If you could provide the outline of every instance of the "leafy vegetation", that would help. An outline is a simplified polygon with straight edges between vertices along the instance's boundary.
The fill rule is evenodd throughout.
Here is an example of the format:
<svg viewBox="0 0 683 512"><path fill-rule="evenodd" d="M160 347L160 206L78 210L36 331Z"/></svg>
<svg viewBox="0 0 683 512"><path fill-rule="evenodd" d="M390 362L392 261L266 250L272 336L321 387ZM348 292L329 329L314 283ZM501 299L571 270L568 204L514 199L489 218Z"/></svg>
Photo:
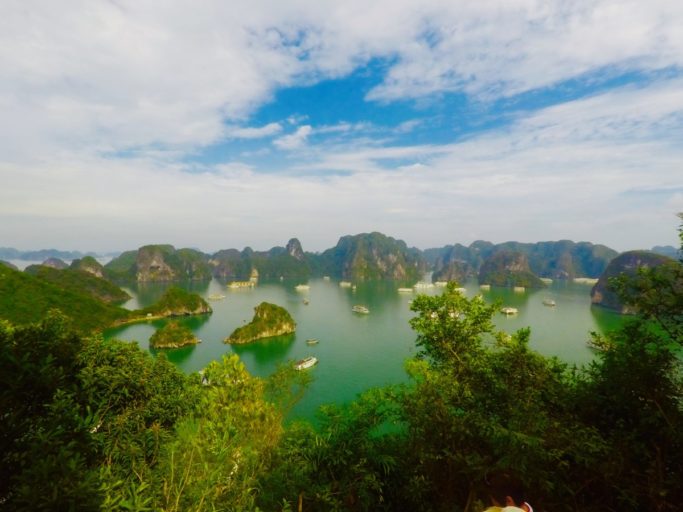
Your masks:
<svg viewBox="0 0 683 512"><path fill-rule="evenodd" d="M15 324L27 324L41 321L51 309L58 308L75 321L74 327L81 332L86 333L103 329L117 322L123 321L129 318L130 312L121 308L102 302L83 290L83 282L78 275L78 283L66 289L60 287L65 279L59 278L53 282L0 265L0 318L8 320ZM55 269L48 269L45 273L62 272Z"/></svg>
<svg viewBox="0 0 683 512"><path fill-rule="evenodd" d="M71 268L63 269L58 269L41 265L31 265L25 269L25 272L47 282L51 283L62 289L84 294L90 295L94 298L109 303L119 303L128 300L130 296L114 284L106 280L96 276L88 272Z"/></svg>

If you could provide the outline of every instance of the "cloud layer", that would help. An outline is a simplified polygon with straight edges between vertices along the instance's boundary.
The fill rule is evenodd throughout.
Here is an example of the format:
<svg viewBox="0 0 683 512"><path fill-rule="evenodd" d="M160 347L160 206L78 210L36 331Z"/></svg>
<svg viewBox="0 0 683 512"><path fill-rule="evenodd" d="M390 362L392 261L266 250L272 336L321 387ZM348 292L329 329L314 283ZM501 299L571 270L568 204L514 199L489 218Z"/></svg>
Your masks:
<svg viewBox="0 0 683 512"><path fill-rule="evenodd" d="M261 249L299 235L306 249L325 249L345 234L378 229L422 247L483 239L587 239L623 249L675 242L676 211L683 210L683 183L680 178L683 133L683 3L668 1L580 1L419 2L251 2L237 10L230 2L209 1L191 6L185 2L58 1L7 1L0 5L0 136L0 236L6 246L96 249L123 249L154 241L211 249L248 244ZM260 107L277 101L277 91L345 77L378 62L380 71L365 83L365 99L372 104L414 102L417 118L394 125L379 118L317 126L299 115L258 124L253 117ZM612 86L529 110L518 109L493 128L438 144L397 142L396 136L429 124L419 116L421 102L437 102L449 94L463 94L470 103L486 105L530 95L555 93L612 80ZM247 163L238 150L219 161L193 162L191 156L224 142L258 144L244 149L272 156L259 164ZM622 80L631 74L644 77L638 81Z"/></svg>

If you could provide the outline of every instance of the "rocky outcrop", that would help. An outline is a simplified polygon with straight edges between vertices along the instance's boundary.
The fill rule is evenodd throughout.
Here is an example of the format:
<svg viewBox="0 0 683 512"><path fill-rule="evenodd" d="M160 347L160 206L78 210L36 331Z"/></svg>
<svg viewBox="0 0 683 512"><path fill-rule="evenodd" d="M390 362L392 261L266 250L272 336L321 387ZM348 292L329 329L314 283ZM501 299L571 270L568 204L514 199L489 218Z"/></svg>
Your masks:
<svg viewBox="0 0 683 512"><path fill-rule="evenodd" d="M568 240L531 243L509 242L498 244L482 241L476 241L468 247L457 244L437 249L429 249L424 252L425 259L432 265L434 272L439 272L453 261L459 261L469 264L474 272L478 272L485 261L496 253L504 251L524 254L528 260L530 271L540 277L555 279L572 279L578 277L598 278L613 258L617 256L617 252L603 245L586 242L575 242Z"/></svg>
<svg viewBox="0 0 683 512"><path fill-rule="evenodd" d="M199 340L190 329L182 325L175 321L171 321L155 332L149 339L150 347L157 349L179 348L184 346L197 344Z"/></svg>
<svg viewBox="0 0 683 512"><path fill-rule="evenodd" d="M166 291L158 302L151 306L137 311L138 316L168 317L177 316L198 315L211 313L212 309L206 301L197 294L188 292L176 286L170 288Z"/></svg>
<svg viewBox="0 0 683 512"><path fill-rule="evenodd" d="M62 260L58 258L52 257L43 261L42 265L48 267L61 270L64 269L68 268L68 265Z"/></svg>
<svg viewBox="0 0 683 512"><path fill-rule="evenodd" d="M453 260L441 268L441 269L432 273L432 282L441 281L448 281L457 282L462 284L474 272L472 268L468 263L463 261Z"/></svg>
<svg viewBox="0 0 683 512"><path fill-rule="evenodd" d="M225 343L236 344L242 344L247 343L261 339L293 333L296 329L296 323L286 309L271 303L263 302L255 308L255 313L251 322L234 330L233 333L224 340Z"/></svg>
<svg viewBox="0 0 683 512"><path fill-rule="evenodd" d="M591 303L603 307L625 314L631 314L635 312L626 305L622 304L618 296L610 284L610 279L624 274L635 275L639 268L652 268L661 265L672 263L675 261L666 256L646 251L629 251L621 254L612 260L591 291Z"/></svg>
<svg viewBox="0 0 683 512"><path fill-rule="evenodd" d="M194 249L176 249L170 245L148 245L140 248L136 251L130 251L123 253L105 266L105 274L110 278L117 280L135 280L139 282L166 282L182 280L206 280L211 278L211 268L208 262L208 256Z"/></svg>
<svg viewBox="0 0 683 512"><path fill-rule="evenodd" d="M298 239L292 237L287 244L286 249L287 254L297 260L302 261L305 259L305 255L303 251L302 247Z"/></svg>
<svg viewBox="0 0 683 512"><path fill-rule="evenodd" d="M99 278L104 278L104 269L102 265L94 258L90 256L87 256L80 259L73 260L70 266L71 269L86 272Z"/></svg>
<svg viewBox="0 0 683 512"><path fill-rule="evenodd" d="M377 232L348 236L340 238L335 247L324 252L320 256L320 267L324 274L336 276L346 280L368 280L381 279L404 280L416 280L420 278L425 267L418 249L409 249L403 241L392 238Z"/></svg>
<svg viewBox="0 0 683 512"><path fill-rule="evenodd" d="M522 253L510 251L501 251L491 256L483 263L479 272L478 280L480 284L487 284L495 286L510 287L541 288L545 286L539 277L533 274L530 269L527 257Z"/></svg>

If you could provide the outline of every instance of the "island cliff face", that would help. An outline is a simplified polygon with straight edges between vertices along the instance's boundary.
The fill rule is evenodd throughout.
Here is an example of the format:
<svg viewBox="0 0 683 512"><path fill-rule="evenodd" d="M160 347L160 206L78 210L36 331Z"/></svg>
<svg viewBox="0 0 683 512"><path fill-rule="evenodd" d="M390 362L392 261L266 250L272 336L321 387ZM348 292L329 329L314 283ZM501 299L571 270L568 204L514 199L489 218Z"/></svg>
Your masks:
<svg viewBox="0 0 683 512"><path fill-rule="evenodd" d="M81 259L73 260L69 268L75 270L86 272L95 276L99 278L104 278L104 268L96 259L91 256L86 256Z"/></svg>
<svg viewBox="0 0 683 512"><path fill-rule="evenodd" d="M445 269L454 262L458 262L461 268L468 268L468 276L477 274L484 262L496 253L505 251L524 254L527 258L530 271L537 276L554 279L572 279L576 277L598 278L613 258L617 256L617 252L603 245L565 240L533 243L507 242L499 244L483 241L476 241L468 247L458 244L437 249L424 250L424 258L433 268L436 275L442 272L449 273Z"/></svg>
<svg viewBox="0 0 683 512"><path fill-rule="evenodd" d="M165 282L189 279L194 280L205 280L211 278L211 268L208 262L208 256L198 251L191 249L176 249L170 245L148 245L140 248L136 251L126 251L105 266L106 277L117 280L135 280L139 282Z"/></svg>
<svg viewBox="0 0 683 512"><path fill-rule="evenodd" d="M337 276L349 280L391 279L396 280L418 280L425 268L421 259L419 250L408 248L405 242L389 237L377 232L341 237L336 246L322 253L320 257L320 264L325 274Z"/></svg>
<svg viewBox="0 0 683 512"><path fill-rule="evenodd" d="M519 252L507 251L501 251L488 258L482 265L479 274L478 280L480 284L489 284L494 286L509 287L519 286L533 288L541 288L546 285L535 275L531 272L527 256Z"/></svg>
<svg viewBox="0 0 683 512"><path fill-rule="evenodd" d="M293 333L296 329L296 323L287 310L274 304L263 302L255 308L255 313L251 322L234 330L233 333L224 340L225 343L238 344L248 343L256 340Z"/></svg>
<svg viewBox="0 0 683 512"><path fill-rule="evenodd" d="M674 260L666 256L646 251L629 251L621 254L613 259L600 277L598 281L591 290L591 302L596 305L616 311L622 314L632 314L636 311L634 311L620 302L618 295L610 288L609 279L624 274L635 274L639 268L651 268L661 265L673 263Z"/></svg>

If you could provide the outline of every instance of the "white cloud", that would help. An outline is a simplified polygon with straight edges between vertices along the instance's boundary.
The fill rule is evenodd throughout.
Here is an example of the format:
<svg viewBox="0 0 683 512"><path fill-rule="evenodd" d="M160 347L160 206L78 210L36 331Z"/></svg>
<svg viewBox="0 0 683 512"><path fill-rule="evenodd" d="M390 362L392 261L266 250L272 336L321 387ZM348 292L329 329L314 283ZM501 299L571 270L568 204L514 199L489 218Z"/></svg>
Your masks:
<svg viewBox="0 0 683 512"><path fill-rule="evenodd" d="M282 131L282 126L278 123L274 122L260 127L231 127L226 130L226 138L251 139L255 139L269 137L277 134Z"/></svg>
<svg viewBox="0 0 683 512"><path fill-rule="evenodd" d="M281 149L290 150L298 149L304 145L308 137L313 131L312 127L309 125L305 125L298 127L296 131L290 134L281 137L272 142Z"/></svg>

